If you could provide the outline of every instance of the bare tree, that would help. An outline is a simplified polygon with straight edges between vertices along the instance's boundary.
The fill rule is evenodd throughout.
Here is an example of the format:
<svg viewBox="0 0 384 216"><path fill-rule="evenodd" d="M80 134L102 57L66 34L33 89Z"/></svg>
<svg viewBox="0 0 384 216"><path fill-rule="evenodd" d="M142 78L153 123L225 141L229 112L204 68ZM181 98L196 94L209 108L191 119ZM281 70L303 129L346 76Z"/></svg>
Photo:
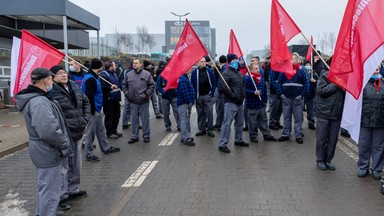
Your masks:
<svg viewBox="0 0 384 216"><path fill-rule="evenodd" d="M139 44L141 49L140 51L143 52L144 50L144 48L147 43L148 32L148 28L145 26L140 26L142 27L137 26L138 43Z"/></svg>
<svg viewBox="0 0 384 216"><path fill-rule="evenodd" d="M336 40L336 34L334 32L330 32L332 33L329 33L328 38L328 42L330 49L330 53L328 54L332 55L334 51Z"/></svg>
<svg viewBox="0 0 384 216"><path fill-rule="evenodd" d="M153 35L148 34L146 41L147 46L148 45L150 53L151 51L152 53L152 49L156 44L156 42Z"/></svg>
<svg viewBox="0 0 384 216"><path fill-rule="evenodd" d="M318 44L321 51L322 52L324 53L325 51L324 52L326 44L325 38L324 40L323 37L320 35L318 35L317 39L318 37Z"/></svg>
<svg viewBox="0 0 384 216"><path fill-rule="evenodd" d="M265 56L266 57L270 56L270 43L269 43L264 46Z"/></svg>
<svg viewBox="0 0 384 216"><path fill-rule="evenodd" d="M322 32L322 38L324 42L324 47L323 52L328 54L329 52L328 48L329 48L328 33L329 32Z"/></svg>
<svg viewBox="0 0 384 216"><path fill-rule="evenodd" d="M132 37L130 34L121 34L121 38L122 42L123 43L125 48L126 48L128 53L130 53L133 48L134 45Z"/></svg>
<svg viewBox="0 0 384 216"><path fill-rule="evenodd" d="M123 43L120 37L120 32L119 34L116 30L115 35L114 47L116 51L117 52L121 52L121 50Z"/></svg>
<svg viewBox="0 0 384 216"><path fill-rule="evenodd" d="M141 45L138 43L134 45L134 47L138 54L140 53L141 49Z"/></svg>
<svg viewBox="0 0 384 216"><path fill-rule="evenodd" d="M303 38L299 40L298 45L308 45L308 42L304 39Z"/></svg>

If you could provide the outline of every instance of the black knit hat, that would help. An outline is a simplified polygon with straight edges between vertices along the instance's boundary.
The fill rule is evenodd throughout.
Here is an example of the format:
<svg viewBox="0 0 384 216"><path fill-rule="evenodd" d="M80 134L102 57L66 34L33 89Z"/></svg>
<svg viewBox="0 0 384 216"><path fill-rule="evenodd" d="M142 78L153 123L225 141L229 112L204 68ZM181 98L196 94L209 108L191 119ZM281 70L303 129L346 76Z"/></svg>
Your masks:
<svg viewBox="0 0 384 216"><path fill-rule="evenodd" d="M102 68L102 63L100 59L94 58L93 60L92 58L91 65L91 69L98 69Z"/></svg>
<svg viewBox="0 0 384 216"><path fill-rule="evenodd" d="M219 58L219 62L222 64L226 63L227 60L225 55L221 55Z"/></svg>
<svg viewBox="0 0 384 216"><path fill-rule="evenodd" d="M52 66L50 69L51 72L55 75L56 75L58 71L62 70L66 71L65 70L61 65L54 65L56 66Z"/></svg>
<svg viewBox="0 0 384 216"><path fill-rule="evenodd" d="M150 65L151 65L153 64L149 61L147 60L144 60L143 64L145 69L147 67Z"/></svg>
<svg viewBox="0 0 384 216"><path fill-rule="evenodd" d="M237 59L238 58L235 54L231 53L227 55L227 62L230 63L231 63L232 60L236 58Z"/></svg>

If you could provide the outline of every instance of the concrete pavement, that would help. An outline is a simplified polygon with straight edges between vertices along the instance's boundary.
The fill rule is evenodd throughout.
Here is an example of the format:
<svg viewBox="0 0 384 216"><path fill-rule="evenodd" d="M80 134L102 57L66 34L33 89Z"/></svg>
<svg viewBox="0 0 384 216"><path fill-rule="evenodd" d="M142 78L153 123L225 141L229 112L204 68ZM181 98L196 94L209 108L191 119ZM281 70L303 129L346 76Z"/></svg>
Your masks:
<svg viewBox="0 0 384 216"><path fill-rule="evenodd" d="M150 107L151 113L151 143L140 142L130 145L126 144L130 137L130 129L123 131L123 137L116 140L109 140L112 145L120 147L122 152L103 156L97 146L95 153L102 158L99 163L83 162L81 189L88 191L88 197L71 202L72 209L68 210L66 215L138 215L142 216L165 215L316 215L326 216L341 215L381 215L384 211L383 196L380 192L380 182L375 180L370 176L360 179L356 175L357 146L349 139L340 138L334 161L336 171L319 171L315 163L315 132L304 127L304 145L297 144L293 138L287 142L264 142L259 136L259 143L246 148L233 146L233 129L229 146L232 151L229 155L218 151L219 131L214 139L207 136L195 137L196 147L188 147L179 142L180 137L174 124L172 134L167 133L162 119L155 119ZM0 215L33 215L36 199L36 170L30 161L27 149L22 149L0 159L0 193ZM196 112L191 117L193 134L197 131ZM272 132L277 137L281 135L281 130ZM21 116L16 114L15 123L6 123L18 125L17 119ZM248 133L244 131L244 140L248 141ZM0 132L7 130L12 128L1 127ZM23 126L21 125L14 128L22 130Z"/></svg>

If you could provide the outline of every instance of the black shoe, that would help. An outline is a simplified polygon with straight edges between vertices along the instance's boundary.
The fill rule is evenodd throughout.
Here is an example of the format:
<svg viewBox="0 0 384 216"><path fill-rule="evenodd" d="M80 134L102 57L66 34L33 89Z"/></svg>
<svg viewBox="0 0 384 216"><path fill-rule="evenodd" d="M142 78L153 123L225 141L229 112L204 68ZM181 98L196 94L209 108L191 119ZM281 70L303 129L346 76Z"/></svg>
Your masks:
<svg viewBox="0 0 384 216"><path fill-rule="evenodd" d="M86 157L86 161L95 162L99 162L100 161L99 157L98 157L94 155L90 156L88 156Z"/></svg>
<svg viewBox="0 0 384 216"><path fill-rule="evenodd" d="M117 139L120 137L118 135L114 134L107 134L107 138L110 139Z"/></svg>
<svg viewBox="0 0 384 216"><path fill-rule="evenodd" d="M249 144L243 141L239 142L237 142L235 141L234 145L236 146L249 147Z"/></svg>
<svg viewBox="0 0 384 216"><path fill-rule="evenodd" d="M279 128L277 126L271 125L270 124L269 129L274 130L279 130Z"/></svg>
<svg viewBox="0 0 384 216"><path fill-rule="evenodd" d="M206 131L204 130L199 130L195 135L195 136L199 136L206 135Z"/></svg>
<svg viewBox="0 0 384 216"><path fill-rule="evenodd" d="M146 143L150 142L150 138L144 138L144 143Z"/></svg>
<svg viewBox="0 0 384 216"><path fill-rule="evenodd" d="M112 134L119 136L117 137L122 137L123 135L123 134L116 131L117 132L115 132Z"/></svg>
<svg viewBox="0 0 384 216"><path fill-rule="evenodd" d="M215 135L213 131L214 130L208 130L208 133L207 131L208 136L213 137L215 137Z"/></svg>
<svg viewBox="0 0 384 216"><path fill-rule="evenodd" d="M129 125L122 125L122 129L125 130L129 128Z"/></svg>
<svg viewBox="0 0 384 216"><path fill-rule="evenodd" d="M181 131L181 128L179 127L176 129L179 131Z"/></svg>
<svg viewBox="0 0 384 216"><path fill-rule="evenodd" d="M75 199L85 197L87 196L87 192L85 191L80 191L77 193L73 194L69 194L69 195L68 199L72 200L70 199Z"/></svg>
<svg viewBox="0 0 384 216"><path fill-rule="evenodd" d="M258 139L256 138L252 138L249 140L253 143L258 143Z"/></svg>
<svg viewBox="0 0 384 216"><path fill-rule="evenodd" d="M195 143L192 138L189 138L185 140L184 143L185 145L190 146L195 146Z"/></svg>
<svg viewBox="0 0 384 216"><path fill-rule="evenodd" d="M164 117L160 115L156 115L156 119L162 119Z"/></svg>
<svg viewBox="0 0 384 216"><path fill-rule="evenodd" d="M172 131L171 127L167 127L166 130L166 131L171 132Z"/></svg>
<svg viewBox="0 0 384 216"><path fill-rule="evenodd" d="M104 154L108 154L113 153L120 152L120 148L116 147L112 147L112 145L108 150L104 152Z"/></svg>
<svg viewBox="0 0 384 216"><path fill-rule="evenodd" d="M248 131L248 127L247 126L243 128L243 131Z"/></svg>
<svg viewBox="0 0 384 216"><path fill-rule="evenodd" d="M350 133L347 131L343 132L341 132L340 135L344 137L348 137L347 138L351 137Z"/></svg>
<svg viewBox="0 0 384 216"><path fill-rule="evenodd" d="M308 128L312 130L316 130L316 127L313 125L309 125Z"/></svg>
<svg viewBox="0 0 384 216"><path fill-rule="evenodd" d="M59 202L58 207L57 209L61 211L63 211L71 209L71 208L68 198L64 198L66 199L63 199Z"/></svg>
<svg viewBox="0 0 384 216"><path fill-rule="evenodd" d="M85 143L82 143L81 146L82 149L86 148L85 147Z"/></svg>
<svg viewBox="0 0 384 216"><path fill-rule="evenodd" d="M132 144L135 143L139 141L139 139L133 138L131 138L128 142L128 144Z"/></svg>
<svg viewBox="0 0 384 216"><path fill-rule="evenodd" d="M303 139L301 138L296 138L296 142L299 144L303 144Z"/></svg>
<svg viewBox="0 0 384 216"><path fill-rule="evenodd" d="M267 136L265 136L263 137L265 141L271 141L275 142L278 140L276 138L271 135Z"/></svg>
<svg viewBox="0 0 384 216"><path fill-rule="evenodd" d="M276 126L280 129L283 129L283 126L279 124Z"/></svg>
<svg viewBox="0 0 384 216"><path fill-rule="evenodd" d="M280 142L289 140L289 137L287 136L282 136L278 138L277 141Z"/></svg>
<svg viewBox="0 0 384 216"><path fill-rule="evenodd" d="M143 126L139 125L139 129L142 129L142 127Z"/></svg>
<svg viewBox="0 0 384 216"><path fill-rule="evenodd" d="M219 151L226 153L230 153L231 152L229 148L226 146L220 146L219 149Z"/></svg>

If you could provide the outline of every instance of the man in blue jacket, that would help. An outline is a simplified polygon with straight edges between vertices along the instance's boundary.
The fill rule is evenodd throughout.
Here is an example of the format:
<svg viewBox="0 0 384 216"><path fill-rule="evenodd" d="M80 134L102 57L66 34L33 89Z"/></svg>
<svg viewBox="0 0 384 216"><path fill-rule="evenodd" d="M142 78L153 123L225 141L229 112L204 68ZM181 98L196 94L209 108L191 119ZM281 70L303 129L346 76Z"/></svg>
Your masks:
<svg viewBox="0 0 384 216"><path fill-rule="evenodd" d="M294 118L294 125L296 141L299 145L303 143L302 135L303 109L303 98L309 96L310 90L310 83L306 71L300 67L299 62L298 64L299 54L293 52L291 60L295 74L291 79L288 79L285 73L280 73L278 81L278 94L280 94L282 99L283 109L284 123L282 135L277 141L284 141L289 140L289 136L291 132L292 118L292 114Z"/></svg>
<svg viewBox="0 0 384 216"><path fill-rule="evenodd" d="M191 75L191 82L195 92L196 100L196 108L198 120L198 126L199 130L196 134L196 136L200 136L205 135L208 131L208 136L213 137L216 135L213 132L213 103L212 103L216 86L215 75L212 69L206 66L206 61L205 56L199 60L198 64L198 68L193 71ZM205 125L208 120L208 126Z"/></svg>

